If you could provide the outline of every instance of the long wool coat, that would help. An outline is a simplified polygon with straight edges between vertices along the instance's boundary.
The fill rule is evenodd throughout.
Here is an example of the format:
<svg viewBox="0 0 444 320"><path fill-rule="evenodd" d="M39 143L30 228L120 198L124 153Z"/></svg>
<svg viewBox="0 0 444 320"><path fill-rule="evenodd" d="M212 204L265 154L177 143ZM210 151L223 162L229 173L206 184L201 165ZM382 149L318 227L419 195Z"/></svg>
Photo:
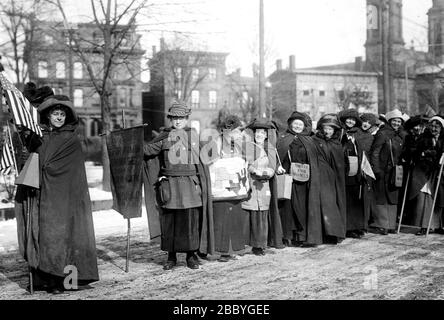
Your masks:
<svg viewBox="0 0 444 320"><path fill-rule="evenodd" d="M36 151L39 155L40 183L40 191L22 186L17 190L15 211L17 219L20 249L31 267L56 276L65 277L64 268L69 265L75 266L78 271L78 279L87 282L97 281L99 277L98 273L94 231L91 206L84 164L84 157L78 136L75 131L78 125L76 121L52 131L44 126L43 139L34 139ZM31 205L31 215L32 233L30 241L26 241L25 225L26 221L26 205ZM26 196L31 194L31 198Z"/></svg>
<svg viewBox="0 0 444 320"><path fill-rule="evenodd" d="M376 203L379 205L383 205L387 204L394 205L398 204L398 188L392 188L390 183L392 170L393 170L394 165L399 165L405 137L405 132L401 131L395 132L390 126L385 126L377 132L371 151L370 160L373 170L377 179L374 187ZM392 159L391 152L393 155L393 162ZM390 140L391 142L391 149L390 146Z"/></svg>
<svg viewBox="0 0 444 320"><path fill-rule="evenodd" d="M341 238L345 238L346 228L346 197L345 174L345 162L343 150L338 135L338 131L332 139L326 140L319 131L313 139L317 148L320 182L320 203L325 235Z"/></svg>

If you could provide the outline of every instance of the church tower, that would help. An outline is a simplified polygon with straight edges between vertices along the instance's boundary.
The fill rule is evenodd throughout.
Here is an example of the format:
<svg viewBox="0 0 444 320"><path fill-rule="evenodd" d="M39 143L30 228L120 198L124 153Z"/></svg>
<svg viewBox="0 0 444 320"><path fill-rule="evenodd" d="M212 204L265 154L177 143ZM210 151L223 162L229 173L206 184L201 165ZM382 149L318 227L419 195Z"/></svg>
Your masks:
<svg viewBox="0 0 444 320"><path fill-rule="evenodd" d="M428 21L429 26L428 30L429 52L434 59L434 63L444 63L444 4L444 0L433 0L432 8L428 12Z"/></svg>
<svg viewBox="0 0 444 320"><path fill-rule="evenodd" d="M391 44L391 50L393 55L393 59L396 60L396 53L401 51L404 47L402 20L402 0L367 0L367 39L365 44L367 67L370 70L382 70L382 61L383 31L385 23L388 23L388 40Z"/></svg>

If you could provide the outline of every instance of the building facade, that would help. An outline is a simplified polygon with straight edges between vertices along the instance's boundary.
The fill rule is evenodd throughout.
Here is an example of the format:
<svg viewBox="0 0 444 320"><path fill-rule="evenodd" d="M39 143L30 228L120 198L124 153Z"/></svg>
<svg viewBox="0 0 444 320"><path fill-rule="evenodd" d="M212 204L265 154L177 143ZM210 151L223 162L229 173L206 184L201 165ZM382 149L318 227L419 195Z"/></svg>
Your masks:
<svg viewBox="0 0 444 320"><path fill-rule="evenodd" d="M55 93L70 96L80 120L80 133L86 137L96 136L102 133L102 122L100 97L92 81L92 75L100 84L104 70L103 52L99 48L104 41L103 36L97 25L86 23L77 25L74 32L84 56L83 60L69 46L67 33L64 29L62 22L40 22L32 47L28 54L29 76L31 81L40 86L46 85L52 87ZM111 68L110 84L112 89L110 98L111 104L111 130L122 127L122 109L125 113L125 123L127 127L142 124L141 93L143 85L140 77L141 71L141 60L144 53L140 46L139 37L133 28L128 31L123 31L126 26L121 26L116 32L125 32L126 36L119 47L117 59L119 62Z"/></svg>

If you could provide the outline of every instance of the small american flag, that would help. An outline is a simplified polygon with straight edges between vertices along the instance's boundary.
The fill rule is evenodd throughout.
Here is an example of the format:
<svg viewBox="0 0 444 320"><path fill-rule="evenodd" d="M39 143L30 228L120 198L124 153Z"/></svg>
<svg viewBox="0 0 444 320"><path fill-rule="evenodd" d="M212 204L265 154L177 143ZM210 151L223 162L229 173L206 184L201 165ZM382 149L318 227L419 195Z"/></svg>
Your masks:
<svg viewBox="0 0 444 320"><path fill-rule="evenodd" d="M13 120L16 126L20 125L27 128L42 137L42 132L40 127L38 123L37 108L33 107L30 103L16 87L8 80L4 74L4 72L0 72L0 85L3 89L3 93L5 98L13 117Z"/></svg>
<svg viewBox="0 0 444 320"><path fill-rule="evenodd" d="M6 175L9 174L14 166L14 162L13 157L12 150L8 139L5 139L2 149L2 152L0 160L0 173L2 173Z"/></svg>

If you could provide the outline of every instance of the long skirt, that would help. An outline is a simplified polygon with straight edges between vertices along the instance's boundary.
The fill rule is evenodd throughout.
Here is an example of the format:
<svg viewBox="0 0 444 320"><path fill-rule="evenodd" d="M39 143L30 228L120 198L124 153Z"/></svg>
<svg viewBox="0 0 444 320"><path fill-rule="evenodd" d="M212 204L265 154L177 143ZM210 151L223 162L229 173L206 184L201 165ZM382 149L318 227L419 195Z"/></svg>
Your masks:
<svg viewBox="0 0 444 320"><path fill-rule="evenodd" d="M164 209L160 216L161 224L161 250L171 252L180 252L197 251L200 243L199 227L200 215L202 210L202 206L197 208L183 209Z"/></svg>
<svg viewBox="0 0 444 320"><path fill-rule="evenodd" d="M347 216L346 223L347 231L361 230L366 229L366 216L363 197L362 196L362 189L360 185L350 185L346 187L346 202Z"/></svg>
<svg viewBox="0 0 444 320"><path fill-rule="evenodd" d="M385 205L376 205L375 208L375 212L371 212L373 213L373 221L372 226L391 230L395 230L397 226L396 224L397 214L397 205L383 204Z"/></svg>
<svg viewBox="0 0 444 320"><path fill-rule="evenodd" d="M250 241L249 243L251 247L264 249L267 247L268 229L268 219L269 211L267 210L265 211L249 211L250 225Z"/></svg>
<svg viewBox="0 0 444 320"><path fill-rule="evenodd" d="M248 212L242 209L241 205L242 201L237 200L235 201L223 201L213 202L214 238L215 236L215 250L220 253L225 254L231 254L239 251L244 250L249 241L249 216Z"/></svg>
<svg viewBox="0 0 444 320"><path fill-rule="evenodd" d="M407 224L423 228L427 228L429 222L432 204L433 204L433 200L432 196L426 193L419 192L418 196L413 199L409 201L410 206L408 207L410 208L407 215L408 219L402 224ZM441 220L442 208L435 207L433 217L431 223L431 229L441 228Z"/></svg>
<svg viewBox="0 0 444 320"><path fill-rule="evenodd" d="M296 215L293 209L291 200L278 200L278 207L281 220L283 234L283 238L290 241L294 238L297 231L301 229L297 227L298 224Z"/></svg>

